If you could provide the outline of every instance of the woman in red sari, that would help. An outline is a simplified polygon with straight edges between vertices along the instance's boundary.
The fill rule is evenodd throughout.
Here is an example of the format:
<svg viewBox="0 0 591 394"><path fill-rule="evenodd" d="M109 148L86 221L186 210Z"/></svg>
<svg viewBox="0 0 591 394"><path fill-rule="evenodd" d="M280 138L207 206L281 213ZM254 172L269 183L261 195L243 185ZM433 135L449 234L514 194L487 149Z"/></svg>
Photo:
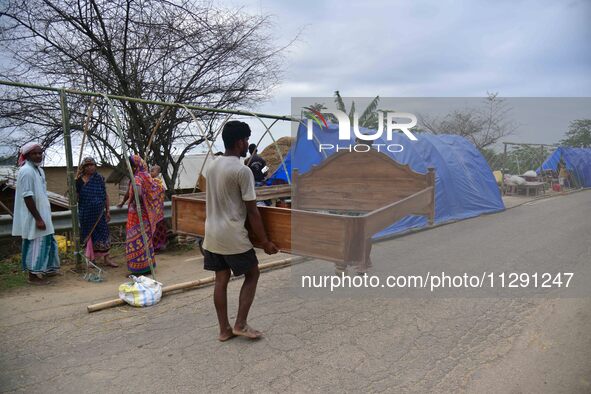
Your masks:
<svg viewBox="0 0 591 394"><path fill-rule="evenodd" d="M168 241L168 228L165 220L163 219L158 222L155 229L153 233L153 239L152 239L154 250L157 253L166 248ZM163 196L162 201L162 205L164 202L164 195L166 188L162 178L160 165L153 165L150 169L150 174L155 182L159 184L161 188Z"/></svg>
<svg viewBox="0 0 591 394"><path fill-rule="evenodd" d="M152 239L157 223L163 219L163 200L164 196L162 185L154 181L148 171L147 166L143 159L138 155L131 155L130 160L134 174L134 182L137 187L141 206L142 218L146 234L147 245L144 241L141 230L133 188L130 183L129 196L128 221L126 227L126 251L127 263L129 271L134 274L145 274L150 272L150 262L155 267L154 253Z"/></svg>

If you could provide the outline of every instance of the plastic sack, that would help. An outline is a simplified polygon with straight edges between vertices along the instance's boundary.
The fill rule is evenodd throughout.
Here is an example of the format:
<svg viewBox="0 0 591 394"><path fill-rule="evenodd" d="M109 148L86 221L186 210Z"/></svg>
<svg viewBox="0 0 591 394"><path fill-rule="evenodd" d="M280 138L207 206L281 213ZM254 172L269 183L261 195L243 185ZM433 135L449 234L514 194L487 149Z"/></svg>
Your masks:
<svg viewBox="0 0 591 394"><path fill-rule="evenodd" d="M526 180L523 178L516 175L514 175L509 178L510 183L518 185L522 185L526 183Z"/></svg>
<svg viewBox="0 0 591 394"><path fill-rule="evenodd" d="M502 182L502 177L503 175L501 171L497 170L495 171L493 171L493 175L497 184L501 184Z"/></svg>
<svg viewBox="0 0 591 394"><path fill-rule="evenodd" d="M159 302L162 296L162 284L148 277L142 276L138 277L131 275L132 282L129 282L119 285L119 298L133 306L140 307L150 306Z"/></svg>
<svg viewBox="0 0 591 394"><path fill-rule="evenodd" d="M525 177L537 177L537 175L536 171L530 170L526 171L523 175Z"/></svg>
<svg viewBox="0 0 591 394"><path fill-rule="evenodd" d="M68 241L66 237L61 235L54 235L54 239L55 238L58 245L58 249L59 253L66 253L67 251L67 247L72 245L71 241Z"/></svg>

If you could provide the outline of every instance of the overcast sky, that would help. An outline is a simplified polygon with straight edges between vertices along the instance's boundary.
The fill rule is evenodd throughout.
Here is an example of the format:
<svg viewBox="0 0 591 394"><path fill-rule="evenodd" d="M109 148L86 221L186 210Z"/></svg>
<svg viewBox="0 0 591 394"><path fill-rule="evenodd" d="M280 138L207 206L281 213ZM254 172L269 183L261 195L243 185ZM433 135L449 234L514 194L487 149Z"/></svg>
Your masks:
<svg viewBox="0 0 591 394"><path fill-rule="evenodd" d="M221 0L217 4L243 8L250 13L273 14L274 30L279 44L285 44L299 34L299 38L286 52L286 71L282 84L275 89L272 100L259 106L258 111L277 114L289 114L291 96L330 97L337 88L343 96L422 97L482 97L489 91L508 97L590 97L591 91L591 1L498 0L494 1L360 1L354 2L326 1ZM562 138L570 117L585 114L585 107L590 111L589 100L579 100L571 115L569 106L563 106L554 123L541 130L538 126L528 128L520 118L522 128L510 140L553 143ZM537 116L531 108L522 117L516 108L516 118ZM277 134L283 135L289 132L276 125ZM540 113L548 110L547 100Z"/></svg>
<svg viewBox="0 0 591 394"><path fill-rule="evenodd" d="M483 97L487 92L496 92L505 97L591 97L591 0L550 0L390 1L381 0L348 2L332 0L299 1L245 0L214 0L219 7L241 7L248 13L271 15L276 45L284 45L298 37L285 53L285 72L282 83L274 89L271 101L259 104L254 110L275 114L290 114L291 97L331 97L336 89L345 97ZM591 106L588 98L561 103L559 111L549 117L548 112L557 101L546 101L539 107L531 100L523 109L518 105L513 112L520 127L509 140L521 142L554 143L562 139L570 120L583 117L591 118ZM290 125L281 122L272 129L277 137L290 134ZM252 140L257 141L263 130L257 120L249 120L254 132ZM410 112L411 108L394 108L399 111ZM266 145L272 141L267 137L261 144Z"/></svg>

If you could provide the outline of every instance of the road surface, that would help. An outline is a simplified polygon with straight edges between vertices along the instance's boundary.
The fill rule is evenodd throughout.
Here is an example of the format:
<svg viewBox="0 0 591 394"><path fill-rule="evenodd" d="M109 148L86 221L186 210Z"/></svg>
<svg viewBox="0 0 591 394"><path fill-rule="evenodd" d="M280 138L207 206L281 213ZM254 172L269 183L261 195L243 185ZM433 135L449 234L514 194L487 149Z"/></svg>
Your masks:
<svg viewBox="0 0 591 394"><path fill-rule="evenodd" d="M295 284L293 271L332 271L327 262L310 261L293 268L263 273L249 322L265 332L266 338L253 343L238 337L222 344L217 341L216 320L211 298L211 287L165 297L158 306L142 309L124 307L88 314L74 294L68 304L47 308L52 289L29 296L33 306L27 313L14 313L6 303L2 303L0 343L0 390L49 393L99 392L103 393L140 392L367 392L580 393L591 393L591 297L583 290L577 298L562 298L558 295L519 298L502 295L494 298L454 295L448 298L422 294L403 299L391 293L354 296L308 295L290 288ZM545 269L561 262L571 262L574 268L591 265L591 190L523 205L502 213L475 218L377 244L373 247L378 271L387 257L407 268L437 259L449 270L462 270L469 259L469 269L486 267L501 268L533 260ZM232 281L229 290L230 310L235 311L240 281Z"/></svg>

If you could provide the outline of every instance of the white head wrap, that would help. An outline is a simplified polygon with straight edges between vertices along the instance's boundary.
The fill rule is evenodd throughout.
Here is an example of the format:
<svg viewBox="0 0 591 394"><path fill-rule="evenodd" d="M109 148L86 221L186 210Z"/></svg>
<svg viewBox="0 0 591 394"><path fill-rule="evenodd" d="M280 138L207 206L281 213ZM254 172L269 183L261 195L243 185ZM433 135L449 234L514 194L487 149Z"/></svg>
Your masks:
<svg viewBox="0 0 591 394"><path fill-rule="evenodd" d="M35 142L29 142L21 147L20 150L20 154L18 160L18 165L21 166L26 162L26 154L27 154L37 147L42 149L41 145Z"/></svg>

